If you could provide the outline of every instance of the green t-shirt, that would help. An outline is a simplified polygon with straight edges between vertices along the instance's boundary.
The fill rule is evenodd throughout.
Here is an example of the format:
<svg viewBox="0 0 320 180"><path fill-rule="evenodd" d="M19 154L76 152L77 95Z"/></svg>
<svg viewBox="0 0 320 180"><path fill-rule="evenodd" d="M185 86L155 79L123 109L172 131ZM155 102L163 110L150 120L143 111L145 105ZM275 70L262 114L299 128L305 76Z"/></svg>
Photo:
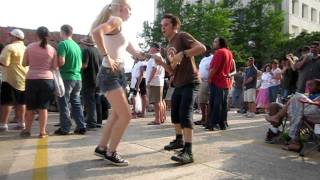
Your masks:
<svg viewBox="0 0 320 180"><path fill-rule="evenodd" d="M65 40L61 42L60 42L58 46L58 56L60 57L64 57L65 59L65 64L61 67L60 68L60 72L63 80L81 80L81 76L82 56L82 52L78 44L72 40Z"/></svg>

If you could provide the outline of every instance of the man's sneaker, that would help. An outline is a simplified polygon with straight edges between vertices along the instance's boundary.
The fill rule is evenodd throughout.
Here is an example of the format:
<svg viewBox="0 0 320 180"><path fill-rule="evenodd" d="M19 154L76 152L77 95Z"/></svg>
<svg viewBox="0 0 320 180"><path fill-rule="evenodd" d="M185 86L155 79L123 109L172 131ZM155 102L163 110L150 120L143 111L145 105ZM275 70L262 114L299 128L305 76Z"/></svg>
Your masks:
<svg viewBox="0 0 320 180"><path fill-rule="evenodd" d="M104 157L106 161L107 161L112 164L116 166L128 166L129 164L129 162L121 157L117 152L113 152L109 157L108 153L105 153Z"/></svg>
<svg viewBox="0 0 320 180"><path fill-rule="evenodd" d="M266 143L275 144L276 142L276 138L281 134L279 133L280 132L276 133L273 132L269 129L266 136L265 141Z"/></svg>
<svg viewBox="0 0 320 180"><path fill-rule="evenodd" d="M80 129L76 129L74 132L74 134L83 135L85 135L87 131L86 132L86 128L82 128Z"/></svg>
<svg viewBox="0 0 320 180"><path fill-rule="evenodd" d="M95 150L94 154L99 157L104 158L106 153L106 150L98 146L95 148Z"/></svg>
<svg viewBox="0 0 320 180"><path fill-rule="evenodd" d="M53 133L56 135L70 135L70 132L63 131L60 127L59 129L58 129Z"/></svg>
<svg viewBox="0 0 320 180"><path fill-rule="evenodd" d="M4 132L8 131L8 125L6 124L2 124L4 125L0 125L0 132Z"/></svg>
<svg viewBox="0 0 320 180"><path fill-rule="evenodd" d="M192 153L189 153L183 150L184 151L182 151L178 154L173 155L171 158L171 160L175 161L179 163L184 164L192 163L194 162L193 155Z"/></svg>
<svg viewBox="0 0 320 180"><path fill-rule="evenodd" d="M178 140L174 139L176 140L171 141L168 145L164 146L164 149L168 151L176 149L184 148L184 142L182 140Z"/></svg>

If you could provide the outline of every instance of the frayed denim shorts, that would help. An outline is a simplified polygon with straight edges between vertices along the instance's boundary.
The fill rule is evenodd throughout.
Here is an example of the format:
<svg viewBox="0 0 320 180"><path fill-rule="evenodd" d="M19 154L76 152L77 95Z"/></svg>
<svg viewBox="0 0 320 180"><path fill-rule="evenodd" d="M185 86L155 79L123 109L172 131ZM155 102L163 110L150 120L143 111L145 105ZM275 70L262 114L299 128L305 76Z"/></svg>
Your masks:
<svg viewBox="0 0 320 180"><path fill-rule="evenodd" d="M124 88L125 89L127 84L126 79L125 72L124 74L124 69L114 72L109 68L101 66L97 75L97 79L96 80L98 88L99 86L100 92L101 94L105 94L106 92L120 88Z"/></svg>

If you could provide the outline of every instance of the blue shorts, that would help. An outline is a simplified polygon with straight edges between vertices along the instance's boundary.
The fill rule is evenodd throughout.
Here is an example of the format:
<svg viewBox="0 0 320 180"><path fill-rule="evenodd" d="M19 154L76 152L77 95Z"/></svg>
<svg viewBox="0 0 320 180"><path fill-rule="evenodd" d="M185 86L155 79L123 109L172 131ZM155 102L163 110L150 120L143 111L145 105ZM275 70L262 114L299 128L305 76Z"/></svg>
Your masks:
<svg viewBox="0 0 320 180"><path fill-rule="evenodd" d="M112 71L111 68L107 68L102 66L101 67L99 70L96 81L101 93L104 94L109 91L117 89L123 87L121 88L126 88L127 83L126 81L126 77L123 69L119 71L115 72Z"/></svg>

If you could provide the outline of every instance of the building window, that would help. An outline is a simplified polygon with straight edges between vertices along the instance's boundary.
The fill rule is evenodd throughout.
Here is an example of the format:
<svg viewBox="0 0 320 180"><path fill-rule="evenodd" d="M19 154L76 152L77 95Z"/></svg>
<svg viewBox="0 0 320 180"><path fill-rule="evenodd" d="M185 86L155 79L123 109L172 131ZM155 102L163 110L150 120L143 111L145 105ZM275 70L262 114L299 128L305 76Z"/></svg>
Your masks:
<svg viewBox="0 0 320 180"><path fill-rule="evenodd" d="M294 37L298 36L300 32L299 31L299 27L297 26L292 25L292 33L293 37Z"/></svg>
<svg viewBox="0 0 320 180"><path fill-rule="evenodd" d="M297 15L299 15L299 1L297 0L292 0L292 14Z"/></svg>
<svg viewBox="0 0 320 180"><path fill-rule="evenodd" d="M309 18L308 13L309 13L308 10L308 5L304 4L302 4L302 18L307 19Z"/></svg>
<svg viewBox="0 0 320 180"><path fill-rule="evenodd" d="M311 8L311 21L313 22L317 22L317 10L315 8Z"/></svg>

